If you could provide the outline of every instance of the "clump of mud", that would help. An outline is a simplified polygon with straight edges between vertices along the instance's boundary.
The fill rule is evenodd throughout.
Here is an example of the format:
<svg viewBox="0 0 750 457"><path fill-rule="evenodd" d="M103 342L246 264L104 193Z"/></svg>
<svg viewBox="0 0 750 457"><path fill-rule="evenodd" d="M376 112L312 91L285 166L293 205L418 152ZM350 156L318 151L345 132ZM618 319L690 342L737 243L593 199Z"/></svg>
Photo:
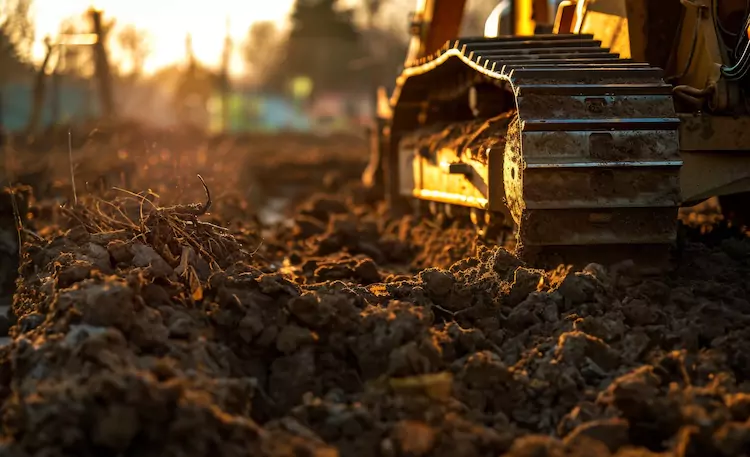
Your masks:
<svg viewBox="0 0 750 457"><path fill-rule="evenodd" d="M60 212L58 225L34 226L38 237L26 237L21 282L13 303L12 343L0 350L3 449L11 455L53 455L485 456L744 455L750 450L749 404L750 240L736 236L710 245L686 241L674 271L663 277L640 277L627 263L610 267L592 264L580 271L534 269L502 248L483 246L468 229L413 218L388 218L383 208L364 202L355 186L344 183L297 203L288 223L269 227L242 223L218 212L202 216L204 206L167 206L145 193L112 200L86 199Z"/></svg>

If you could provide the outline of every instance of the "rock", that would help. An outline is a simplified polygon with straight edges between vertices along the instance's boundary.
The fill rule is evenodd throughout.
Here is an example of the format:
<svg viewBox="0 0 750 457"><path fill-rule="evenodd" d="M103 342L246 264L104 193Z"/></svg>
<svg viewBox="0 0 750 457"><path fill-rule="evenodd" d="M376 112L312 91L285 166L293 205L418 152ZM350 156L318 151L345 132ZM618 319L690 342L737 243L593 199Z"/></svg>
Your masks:
<svg viewBox="0 0 750 457"><path fill-rule="evenodd" d="M124 449L130 444L137 434L140 427L139 420L139 413L136 408L132 406L114 404L109 406L96 423L94 429L92 438L93 442L104 448L115 449Z"/></svg>
<svg viewBox="0 0 750 457"><path fill-rule="evenodd" d="M89 325L71 325L68 333L66 334L64 342L69 346L74 347L84 342L90 335L103 335L110 331L104 327L97 327Z"/></svg>
<svg viewBox="0 0 750 457"><path fill-rule="evenodd" d="M587 302L594 301L596 293L602 289L602 284L591 274L584 273L570 272L558 283L553 285L552 290L555 290L561 294L566 302L567 306L572 306Z"/></svg>
<svg viewBox="0 0 750 457"><path fill-rule="evenodd" d="M131 248L134 255L132 262L135 267L149 267L152 273L156 277L168 277L174 274L174 270L152 247L138 243L134 243Z"/></svg>
<svg viewBox="0 0 750 457"><path fill-rule="evenodd" d="M110 255L107 249L99 245L92 242L89 242L86 246L85 255L84 253L85 259L91 262L95 266L103 272L107 273L111 273L112 269Z"/></svg>
<svg viewBox="0 0 750 457"><path fill-rule="evenodd" d="M544 276L544 271L540 270L530 269L521 267L516 269L514 273L514 278L511 286L511 290L507 300L508 306L514 307L526 300L530 293L540 290Z"/></svg>
<svg viewBox="0 0 750 457"><path fill-rule="evenodd" d="M482 351L468 357L465 362L459 376L464 383L475 388L489 388L509 382L513 379L513 374L497 355L489 351Z"/></svg>
<svg viewBox="0 0 750 457"><path fill-rule="evenodd" d="M294 352L302 345L309 344L316 342L318 338L316 334L308 329L303 328L295 325L289 325L282 328L277 337L276 344L277 349L281 352L287 354Z"/></svg>
<svg viewBox="0 0 750 457"><path fill-rule="evenodd" d="M565 456L565 450L562 442L552 437L536 435L529 435L518 438L514 441L509 451L502 457L561 457Z"/></svg>
<svg viewBox="0 0 750 457"><path fill-rule="evenodd" d="M520 303L515 306L507 317L507 326L512 329L519 331L536 325L542 323L542 319L546 314L550 319L555 319L553 313L558 314L558 309L553 297L549 294L538 292L532 292Z"/></svg>
<svg viewBox="0 0 750 457"><path fill-rule="evenodd" d="M362 283L362 284L367 285L377 283L381 281L381 276L377 266L373 260L369 259L365 259L357 263L354 269L354 273L358 276Z"/></svg>
<svg viewBox="0 0 750 457"><path fill-rule="evenodd" d="M314 351L312 347L307 346L289 355L276 358L271 364L268 384L269 388L269 394L279 407L290 408L299 403L304 393L312 390L319 381L315 376L316 370Z"/></svg>
<svg viewBox="0 0 750 457"><path fill-rule="evenodd" d="M188 317L178 317L171 322L168 327L169 332L169 336L173 338L186 338L190 336L193 329L193 324Z"/></svg>
<svg viewBox="0 0 750 457"><path fill-rule="evenodd" d="M344 214L348 212L348 209L345 203L337 199L331 198L324 196L316 196L305 209L303 209L302 214L306 214L320 221L327 222L332 214Z"/></svg>
<svg viewBox="0 0 750 457"><path fill-rule="evenodd" d="M25 333L35 329L41 325L45 320L45 316L40 313L34 312L21 316L18 320L18 326L21 332Z"/></svg>
<svg viewBox="0 0 750 457"><path fill-rule="evenodd" d="M407 455L416 457L420 457L428 454L433 449L436 439L436 433L434 429L423 422L406 420L398 423L394 428L392 433L393 439L402 455Z"/></svg>
<svg viewBox="0 0 750 457"><path fill-rule="evenodd" d="M597 403L614 406L622 412L624 418L635 421L641 420L641 418L652 417L656 413L654 409L659 393L660 378L654 374L654 369L650 366L642 366L618 378L609 385L605 391L600 394ZM661 411L664 416L668 411Z"/></svg>
<svg viewBox="0 0 750 457"><path fill-rule="evenodd" d="M432 365L429 355L425 353L419 345L414 340L393 350L389 355L387 373L392 376L407 376L417 374L423 374L431 371Z"/></svg>
<svg viewBox="0 0 750 457"><path fill-rule="evenodd" d="M731 412L733 419L738 422L744 422L750 419L750 394L742 392L728 395L725 401Z"/></svg>
<svg viewBox="0 0 750 457"><path fill-rule="evenodd" d="M418 276L418 280L422 281L425 285L425 289L430 293L430 295L439 297L447 294L451 291L455 281L453 275L448 271L443 271L436 269L428 269L421 272Z"/></svg>
<svg viewBox="0 0 750 457"><path fill-rule="evenodd" d="M134 303L135 297L133 290L122 281L109 278L103 281L95 280L87 280L79 284L81 288L61 292L60 303L64 310L66 303L81 307L83 322L92 326L107 327L115 327L126 332L133 325L135 307Z"/></svg>
<svg viewBox="0 0 750 457"><path fill-rule="evenodd" d="M604 284L610 284L610 278L606 268L603 265L595 263L590 263L581 271L591 275Z"/></svg>
<svg viewBox="0 0 750 457"><path fill-rule="evenodd" d="M317 282L340 280L354 278L355 274L354 270L349 262L337 262L335 263L327 263L318 267L314 272L314 275Z"/></svg>
<svg viewBox="0 0 750 457"><path fill-rule="evenodd" d="M524 264L523 262L506 250L502 248L495 248L492 252L489 259L490 268L497 274L499 278L506 280L509 279L509 275L511 274Z"/></svg>
<svg viewBox="0 0 750 457"><path fill-rule="evenodd" d="M644 326L654 324L659 320L659 312L655 308L644 301L639 299L635 299L623 304L623 312L629 324L633 326Z"/></svg>
<svg viewBox="0 0 750 457"><path fill-rule="evenodd" d="M320 299L316 294L308 293L301 296L292 298L287 305L292 315L303 323L313 328L318 328L327 323L333 313L333 309L323 306L319 302Z"/></svg>
<svg viewBox="0 0 750 457"><path fill-rule="evenodd" d="M622 338L626 333L628 329L624 322L626 318L619 312L611 312L601 317L588 316L578 319L574 323L574 329L585 333L600 339L608 343ZM649 342L647 337L646 343ZM630 354L626 354L628 357Z"/></svg>
<svg viewBox="0 0 750 457"><path fill-rule="evenodd" d="M610 452L615 453L622 447L629 443L629 426L627 422L621 419L614 418L612 419L593 421L585 423L579 426L566 436L564 440L565 445L569 447L574 447L578 444L583 444L583 437L591 438L601 442L606 445Z"/></svg>
<svg viewBox="0 0 750 457"><path fill-rule="evenodd" d="M713 440L715 444L715 448L723 454L728 456L733 455L741 455L747 452L748 447L750 447L750 428L747 423L731 422L722 425L713 435Z"/></svg>
<svg viewBox="0 0 750 457"><path fill-rule="evenodd" d="M326 229L326 225L320 220L312 217L301 216L295 219L295 224L293 230L294 236L302 238L310 238L324 233Z"/></svg>
<svg viewBox="0 0 750 457"><path fill-rule="evenodd" d="M144 349L152 349L160 347L168 341L170 330L164 325L160 313L155 309L148 307L143 307L135 316L133 320L133 326L129 336L130 340L136 345Z"/></svg>
<svg viewBox="0 0 750 457"><path fill-rule="evenodd" d="M389 378L389 386L398 394L407 397L417 395L426 397L438 401L444 401L448 400L453 388L453 377L451 373L445 372L442 372L397 378Z"/></svg>
<svg viewBox="0 0 750 457"><path fill-rule="evenodd" d="M58 273L57 278L58 286L62 288L67 288L86 279L90 278L94 267L91 263L85 260L77 260L67 265L62 267L61 271Z"/></svg>
<svg viewBox="0 0 750 457"><path fill-rule="evenodd" d="M130 243L120 240L113 240L107 244L107 249L110 255L115 262L116 263L122 263L126 264L130 263L135 255L132 249L132 245Z"/></svg>
<svg viewBox="0 0 750 457"><path fill-rule="evenodd" d="M581 332L565 332L559 338L557 348L555 352L555 358L561 362L569 363L579 367L583 365L587 359L589 359L605 370L611 370L617 367L619 363L619 357L617 353L601 340Z"/></svg>

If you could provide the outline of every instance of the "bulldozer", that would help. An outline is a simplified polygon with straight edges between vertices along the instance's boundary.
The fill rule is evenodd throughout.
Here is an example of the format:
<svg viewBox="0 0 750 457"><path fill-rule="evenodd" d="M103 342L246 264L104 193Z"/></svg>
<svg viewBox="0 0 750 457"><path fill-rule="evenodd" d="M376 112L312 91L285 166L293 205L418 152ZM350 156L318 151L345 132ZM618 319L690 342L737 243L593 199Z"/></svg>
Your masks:
<svg viewBox="0 0 750 457"><path fill-rule="evenodd" d="M497 239L498 233L513 233L516 252L522 259L540 266L633 260L647 268L663 269L678 238L678 210L718 197L725 218L735 225L747 224L750 211L750 102L747 83L750 66L750 0L503 0L485 24L484 37L458 37L467 0L419 0L409 28L412 36L405 62L391 93L380 87L370 163L363 176L364 184L387 200L393 212L419 211L444 220L463 218L473 224L482 236Z"/></svg>

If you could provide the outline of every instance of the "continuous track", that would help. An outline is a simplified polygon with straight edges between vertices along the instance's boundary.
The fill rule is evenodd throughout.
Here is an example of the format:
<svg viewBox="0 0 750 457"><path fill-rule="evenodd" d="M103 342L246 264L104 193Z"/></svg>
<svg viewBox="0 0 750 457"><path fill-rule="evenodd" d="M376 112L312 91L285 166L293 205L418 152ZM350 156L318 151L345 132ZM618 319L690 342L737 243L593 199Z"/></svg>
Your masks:
<svg viewBox="0 0 750 457"><path fill-rule="evenodd" d="M678 140L679 121L673 106L672 87L663 81L662 69L620 58L587 35L547 35L493 39L462 39L446 44L438 53L407 65L394 96L393 136L397 139L417 135L434 123L472 121L462 103L471 87L476 87L483 117L488 119L505 111L514 113L514 119L504 127L506 147L488 152L501 160L489 160L485 174L472 165L468 172L485 176L485 209L498 212L506 207L516 224L518 253L537 262L569 261L574 263L602 258L606 261L638 257L638 261L661 266L676 236L678 207L680 202L679 171L681 164Z"/></svg>

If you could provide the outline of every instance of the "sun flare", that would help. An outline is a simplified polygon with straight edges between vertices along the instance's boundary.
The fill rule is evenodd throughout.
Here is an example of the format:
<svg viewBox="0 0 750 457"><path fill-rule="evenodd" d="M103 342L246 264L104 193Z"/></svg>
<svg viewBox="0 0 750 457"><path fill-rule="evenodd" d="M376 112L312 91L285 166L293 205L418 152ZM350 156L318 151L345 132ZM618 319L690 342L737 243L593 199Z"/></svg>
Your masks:
<svg viewBox="0 0 750 457"><path fill-rule="evenodd" d="M116 27L132 24L149 34L151 52L145 65L145 71L149 73L159 68L185 59L185 38L188 33L192 34L193 49L198 59L211 67L219 64L229 17L229 32L236 44L245 38L248 29L253 22L263 20L272 20L283 24L294 0L279 0L271 2L259 1L215 0L208 2L196 0L177 1L173 0L64 0L34 0L37 38L34 49L34 58L41 60L45 48L43 42L45 36L57 36L61 22L68 18L81 15L91 7L103 11L105 20L116 19ZM242 59L235 53L231 69L234 74L243 70ZM117 62L119 58L117 46L111 46L113 62Z"/></svg>

